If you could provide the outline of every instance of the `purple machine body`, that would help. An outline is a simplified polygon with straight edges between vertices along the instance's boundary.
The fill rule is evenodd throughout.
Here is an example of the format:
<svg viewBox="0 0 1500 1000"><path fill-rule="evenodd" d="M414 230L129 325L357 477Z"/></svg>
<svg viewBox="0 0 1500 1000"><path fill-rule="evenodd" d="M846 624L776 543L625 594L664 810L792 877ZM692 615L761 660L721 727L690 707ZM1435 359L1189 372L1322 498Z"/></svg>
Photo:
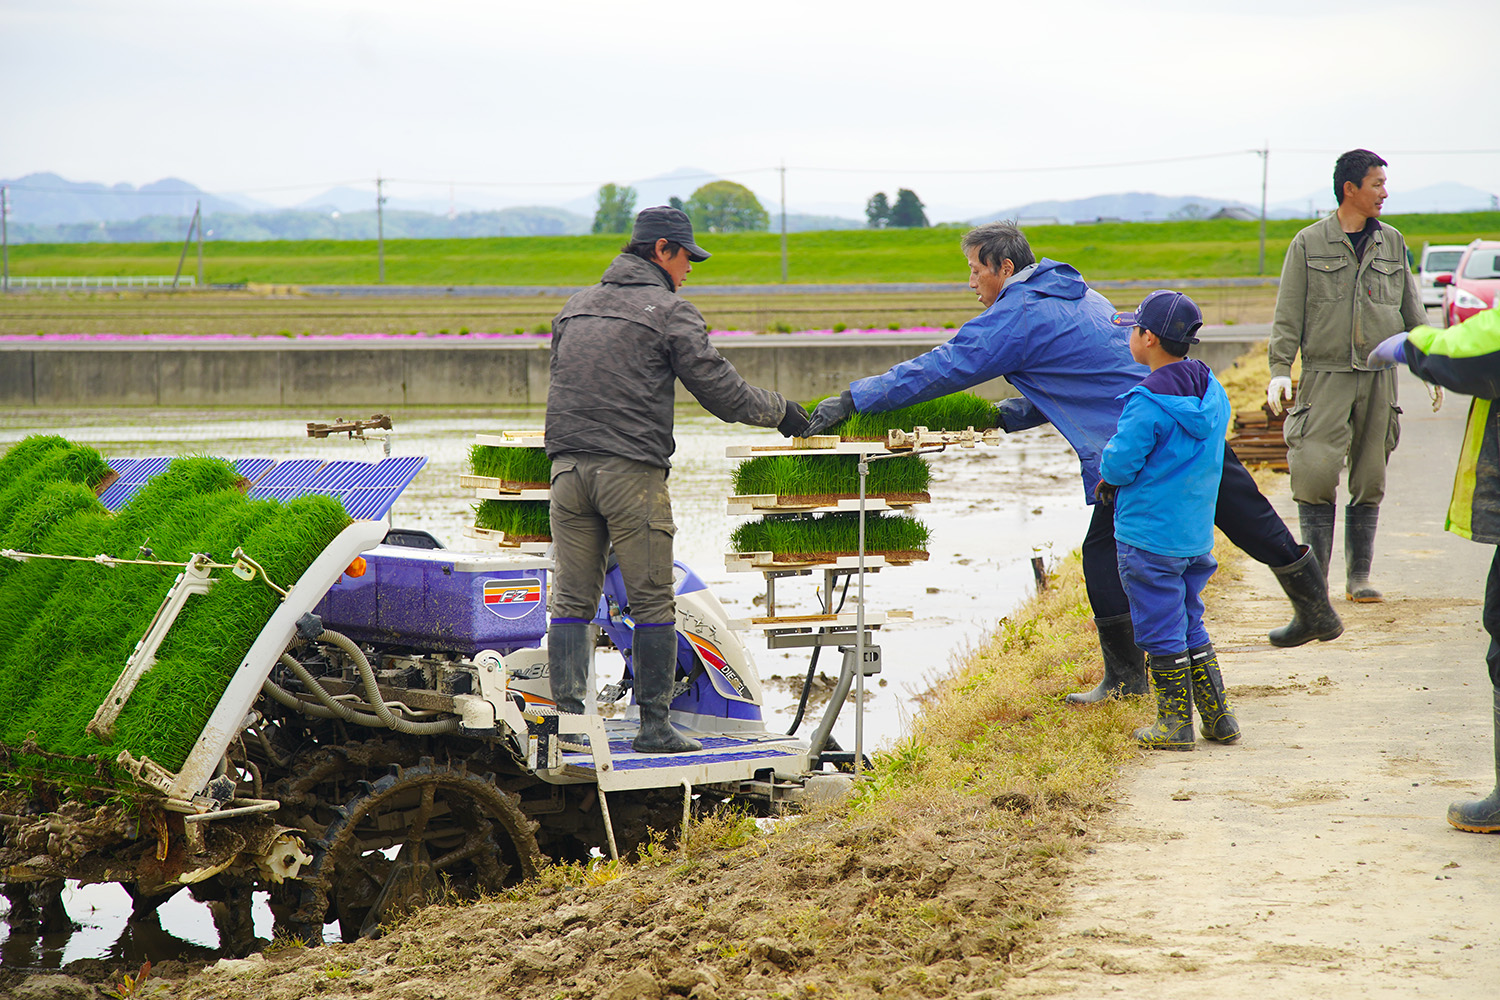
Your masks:
<svg viewBox="0 0 1500 1000"><path fill-rule="evenodd" d="M548 629L547 594L551 561L539 556L466 553L453 550L382 544L365 553L366 571L361 577L342 576L315 610L326 627L375 646L471 656L486 648L506 654L518 648L539 646ZM710 672L731 676L746 665L726 663L712 646L695 645L678 631L678 676L688 678L688 689L671 703L674 710L705 716L754 721L762 719L760 705L725 696L714 683ZM611 558L595 622L626 658L626 672L632 675L633 622L622 609L629 608L621 574ZM676 562L674 592L684 596L707 588L688 566Z"/></svg>
<svg viewBox="0 0 1500 1000"><path fill-rule="evenodd" d="M366 571L362 577L342 576L315 610L327 627L365 643L416 650L454 652L468 657L485 648L507 653L518 648L538 646L547 629L547 588L550 563L542 557L480 554L383 544L365 553Z"/></svg>

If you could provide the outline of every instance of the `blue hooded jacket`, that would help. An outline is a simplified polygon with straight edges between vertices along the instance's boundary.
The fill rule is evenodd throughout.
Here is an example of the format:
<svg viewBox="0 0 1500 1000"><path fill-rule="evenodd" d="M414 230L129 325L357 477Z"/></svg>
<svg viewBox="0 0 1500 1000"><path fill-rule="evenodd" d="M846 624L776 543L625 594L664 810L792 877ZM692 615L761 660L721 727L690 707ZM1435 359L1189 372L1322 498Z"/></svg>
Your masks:
<svg viewBox="0 0 1500 1000"><path fill-rule="evenodd" d="M1114 523L1116 540L1159 555L1190 558L1212 550L1214 521L1231 406L1225 392L1205 364L1191 358L1161 366L1121 397L1126 400L1116 433L1104 449L1100 468L1105 481L1118 487Z"/></svg>
<svg viewBox="0 0 1500 1000"><path fill-rule="evenodd" d="M1093 490L1099 479L1099 455L1115 430L1122 408L1120 396L1141 381L1149 369L1133 361L1128 348L1129 328L1113 326L1114 309L1104 297L1087 287L1078 271L1070 265L1045 258L1032 268L1024 269L1007 283L993 305L959 329L952 339L922 355L896 365L883 374L852 382L851 393L858 412L880 412L930 400L1003 376L1025 397L1000 403L1001 428L1011 433L1051 421L1079 455L1086 503L1094 503Z"/></svg>

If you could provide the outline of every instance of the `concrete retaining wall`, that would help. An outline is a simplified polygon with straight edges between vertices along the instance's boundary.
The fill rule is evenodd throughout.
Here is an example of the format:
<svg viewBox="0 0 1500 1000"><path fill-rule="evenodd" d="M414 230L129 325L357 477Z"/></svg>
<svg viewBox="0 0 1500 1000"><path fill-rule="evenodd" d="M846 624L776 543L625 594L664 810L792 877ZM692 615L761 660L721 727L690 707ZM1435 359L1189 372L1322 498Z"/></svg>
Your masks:
<svg viewBox="0 0 1500 1000"><path fill-rule="evenodd" d="M545 338L452 345L451 341L288 341L117 343L0 344L0 406L26 408L125 406L192 407L233 406L368 406L376 409L421 405L542 405L547 397L549 350ZM933 347L944 337L876 334L724 336L714 341L747 380L803 401L842 391L854 379L878 373ZM1218 371L1266 335L1263 327L1215 330L1193 352ZM1001 379L975 388L981 396L996 400L1017 394ZM693 398L678 386L679 403Z"/></svg>

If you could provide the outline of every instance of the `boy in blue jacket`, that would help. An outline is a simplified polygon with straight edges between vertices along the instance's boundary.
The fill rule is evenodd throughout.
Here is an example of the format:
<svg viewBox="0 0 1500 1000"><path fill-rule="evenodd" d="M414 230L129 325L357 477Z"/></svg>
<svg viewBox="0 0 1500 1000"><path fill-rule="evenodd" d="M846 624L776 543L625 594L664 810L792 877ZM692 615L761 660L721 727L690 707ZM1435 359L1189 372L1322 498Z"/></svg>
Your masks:
<svg viewBox="0 0 1500 1000"><path fill-rule="evenodd" d="M1241 733L1228 705L1216 657L1202 619L1201 588L1218 568L1212 554L1214 519L1231 408L1226 394L1206 364L1186 356L1202 323L1201 311L1187 295L1160 289L1147 295L1135 312L1116 315L1115 325L1132 327L1129 344L1132 357L1151 373L1121 396L1125 404L1115 433L1102 450L1097 496L1104 503L1114 502L1114 527L1120 578L1127 595L1137 645L1147 653L1147 666L1156 691L1157 723L1134 733L1137 741L1152 749L1193 750L1192 707L1197 704L1205 738L1228 744Z"/></svg>

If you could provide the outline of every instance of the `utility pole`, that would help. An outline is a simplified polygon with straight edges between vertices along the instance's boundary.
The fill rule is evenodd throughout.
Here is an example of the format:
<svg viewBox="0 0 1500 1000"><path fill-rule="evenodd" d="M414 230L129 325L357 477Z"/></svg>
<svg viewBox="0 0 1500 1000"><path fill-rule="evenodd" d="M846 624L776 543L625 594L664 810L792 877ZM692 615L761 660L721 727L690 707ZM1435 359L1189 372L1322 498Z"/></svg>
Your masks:
<svg viewBox="0 0 1500 1000"><path fill-rule="evenodd" d="M200 289L204 283L203 250L203 220L201 212L201 198L196 204L195 215L197 222L197 261L196 284Z"/></svg>
<svg viewBox="0 0 1500 1000"><path fill-rule="evenodd" d="M779 167L780 177L780 203L781 225L781 283L787 283L788 277L787 217L786 213L785 184L786 169L784 163Z"/></svg>
<svg viewBox="0 0 1500 1000"><path fill-rule="evenodd" d="M8 255L8 187L0 186L0 294L8 294L9 288Z"/></svg>
<svg viewBox="0 0 1500 1000"><path fill-rule="evenodd" d="M190 222L189 231L184 242L177 267L171 285L171 289L174 293L177 289L181 273L189 247L193 243L194 227L201 227L201 200Z"/></svg>
<svg viewBox="0 0 1500 1000"><path fill-rule="evenodd" d="M383 206L386 200L383 194L383 179L377 174L377 229L378 251L378 283L385 284L385 269L383 239Z"/></svg>
<svg viewBox="0 0 1500 1000"><path fill-rule="evenodd" d="M1269 144L1267 139L1264 149L1254 151L1262 158L1262 191L1259 236L1259 259L1258 274L1263 276L1266 272L1267 179L1268 175Z"/></svg>

